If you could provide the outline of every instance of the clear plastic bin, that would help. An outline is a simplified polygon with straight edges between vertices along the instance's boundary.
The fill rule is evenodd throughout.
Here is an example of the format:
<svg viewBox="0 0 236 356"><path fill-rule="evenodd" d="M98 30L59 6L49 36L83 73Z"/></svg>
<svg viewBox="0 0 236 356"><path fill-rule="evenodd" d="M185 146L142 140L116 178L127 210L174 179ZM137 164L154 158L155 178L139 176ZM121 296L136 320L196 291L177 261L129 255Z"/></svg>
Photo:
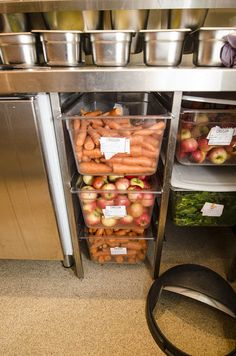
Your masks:
<svg viewBox="0 0 236 356"><path fill-rule="evenodd" d="M110 230L98 229L89 229L88 233L88 237L86 238L90 256L91 260L102 264L107 263L116 263L121 264L125 263L130 264L134 264L142 262L145 260L147 252L148 240L150 238L148 235L148 230L140 229L133 230L125 229L127 230L121 229Z"/></svg>
<svg viewBox="0 0 236 356"><path fill-rule="evenodd" d="M176 155L177 160L182 164L193 165L236 165L236 138L235 134L236 120L236 110L231 109L227 110L217 109L219 110L182 110L180 118ZM218 132L213 141L209 136L212 132L211 129L219 127ZM230 139L226 140L227 131L231 131L232 134ZM201 104L203 103L195 103L195 105Z"/></svg>
<svg viewBox="0 0 236 356"><path fill-rule="evenodd" d="M161 105L154 94L148 93L88 93L81 96L74 106L68 111L63 116L66 120L77 167L79 173L89 175L107 174L126 175L151 175L155 173L157 166L162 143L162 139L166 124L165 122L167 118L171 118L171 116Z"/></svg>
<svg viewBox="0 0 236 356"><path fill-rule="evenodd" d="M150 224L154 205L157 195L161 193L161 189L158 183L155 175L141 179L131 176L118 178L113 176L102 176L98 177L88 176L88 179L92 179L90 185L83 183L87 176L80 176L76 184L72 189L72 193L77 194L79 199L81 208L86 226L93 228L121 228L125 229L129 228L147 228Z"/></svg>
<svg viewBox="0 0 236 356"><path fill-rule="evenodd" d="M172 187L171 190L171 204L172 218L175 224L179 226L232 226L236 224L236 192L216 192L196 191L192 191L180 189ZM204 216L202 210L206 202L221 205L223 205L223 212L218 211L220 216Z"/></svg>

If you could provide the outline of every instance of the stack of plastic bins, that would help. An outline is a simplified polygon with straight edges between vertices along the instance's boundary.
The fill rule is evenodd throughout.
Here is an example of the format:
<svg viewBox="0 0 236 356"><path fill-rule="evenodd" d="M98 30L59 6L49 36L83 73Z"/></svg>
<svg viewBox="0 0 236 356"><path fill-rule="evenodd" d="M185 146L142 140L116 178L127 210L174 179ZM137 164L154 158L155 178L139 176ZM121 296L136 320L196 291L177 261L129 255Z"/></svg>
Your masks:
<svg viewBox="0 0 236 356"><path fill-rule="evenodd" d="M183 166L177 163L175 163L173 170L171 184L171 202L172 218L175 224L179 226L232 226L236 224L236 173L234 167L220 167L216 168L211 166Z"/></svg>
<svg viewBox="0 0 236 356"><path fill-rule="evenodd" d="M77 194L79 199L87 229L84 235L89 236L87 240L90 252L91 259L100 263L108 262L125 263L136 263L144 260L147 248L147 240L150 236L150 230L146 231L150 224L155 198L161 191L157 183L156 172L166 119L171 117L157 100L155 96L149 93L91 93L82 95L72 109L65 114L68 129L78 171L80 175L72 192Z"/></svg>
<svg viewBox="0 0 236 356"><path fill-rule="evenodd" d="M189 100L185 100L183 103L180 119L178 139L176 154L176 158L181 164L194 165L236 165L236 139L235 135L236 119L236 106L232 106L205 102L198 102L192 101L190 96Z"/></svg>

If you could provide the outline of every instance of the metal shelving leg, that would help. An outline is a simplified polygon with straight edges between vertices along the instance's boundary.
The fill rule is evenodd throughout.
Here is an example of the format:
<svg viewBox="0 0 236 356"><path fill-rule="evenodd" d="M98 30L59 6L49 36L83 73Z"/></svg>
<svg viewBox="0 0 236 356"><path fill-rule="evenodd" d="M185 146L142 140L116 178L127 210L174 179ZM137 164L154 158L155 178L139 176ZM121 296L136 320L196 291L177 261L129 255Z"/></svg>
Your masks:
<svg viewBox="0 0 236 356"><path fill-rule="evenodd" d="M166 220L168 207L169 196L170 186L170 182L174 160L176 143L178 128L179 118L181 106L182 96L182 92L174 92L172 107L172 114L174 115L174 119L171 120L169 131L168 140L168 144L166 152L164 172L163 181L163 191L161 199L160 208L158 228L157 234L157 238L154 245L154 255L153 276L155 280L158 277L160 268L162 250L165 231Z"/></svg>
<svg viewBox="0 0 236 356"><path fill-rule="evenodd" d="M61 113L59 98L58 93L50 93L51 104L52 108L56 136L58 151L59 158L61 169L65 197L70 229L73 249L73 254L75 265L76 274L79 278L83 278L84 274L80 249L79 242L77 235L74 213L72 197L70 190L71 177L67 161L67 157L66 153L64 136L62 120L58 120L57 118Z"/></svg>

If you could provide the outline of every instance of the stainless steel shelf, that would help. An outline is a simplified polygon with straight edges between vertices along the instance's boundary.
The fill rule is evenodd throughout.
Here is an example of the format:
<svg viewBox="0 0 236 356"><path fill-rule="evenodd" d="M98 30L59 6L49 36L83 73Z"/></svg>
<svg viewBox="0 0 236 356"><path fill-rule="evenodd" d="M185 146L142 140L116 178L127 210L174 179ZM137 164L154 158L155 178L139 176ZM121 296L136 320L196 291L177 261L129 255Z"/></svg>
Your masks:
<svg viewBox="0 0 236 356"><path fill-rule="evenodd" d="M123 91L191 91L199 92L206 91L216 92L227 91L236 91L236 69L220 68L180 67L175 68L159 67L147 67L142 65L140 66L130 66L123 68L108 67L104 68L91 66L72 68L46 68L40 67L33 69L23 69L0 71L0 94L21 93L54 92L76 92L80 91L84 92Z"/></svg>
<svg viewBox="0 0 236 356"><path fill-rule="evenodd" d="M24 0L20 1L16 0L0 0L0 12L41 12L55 10L86 10L127 9L160 9L183 8L235 8L236 4L234 0L124 0L55 0L42 0L38 1L34 0Z"/></svg>

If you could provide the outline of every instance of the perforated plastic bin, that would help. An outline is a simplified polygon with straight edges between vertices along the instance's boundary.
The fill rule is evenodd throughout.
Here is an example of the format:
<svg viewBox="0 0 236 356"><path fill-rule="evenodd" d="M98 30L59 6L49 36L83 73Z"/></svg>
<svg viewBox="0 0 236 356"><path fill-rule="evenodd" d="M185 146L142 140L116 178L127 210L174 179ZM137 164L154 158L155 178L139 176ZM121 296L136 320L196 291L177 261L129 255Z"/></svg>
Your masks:
<svg viewBox="0 0 236 356"><path fill-rule="evenodd" d="M143 179L128 177L104 176L95 177L91 176L80 176L76 184L72 189L72 193L77 194L79 199L81 208L86 226L93 228L122 228L126 229L137 228L147 228L150 224L154 205L157 196L161 194L161 188L156 176L155 175L148 177L139 177ZM85 179L90 185L84 184Z"/></svg>
<svg viewBox="0 0 236 356"><path fill-rule="evenodd" d="M177 160L182 164L211 165L236 165L236 138L235 134L236 120L236 110L231 109L225 110L221 109L207 110L199 110L190 109L182 111L180 119L176 155Z"/></svg>
<svg viewBox="0 0 236 356"><path fill-rule="evenodd" d="M99 229L90 229L87 233L89 237L86 238L90 256L91 260L102 264L105 263L113 263L124 264L122 263L132 264L139 263L144 261L146 257L148 244L148 239L152 239L149 235L149 231L139 228L133 230L125 229L113 229L109 230Z"/></svg>
<svg viewBox="0 0 236 356"><path fill-rule="evenodd" d="M148 93L88 93L81 96L72 108L62 116L66 121L77 166L78 172L82 174L93 175L112 174L121 175L150 175L155 173L157 166L161 147L164 130L166 125L165 120L172 117L161 105L154 94Z"/></svg>
<svg viewBox="0 0 236 356"><path fill-rule="evenodd" d="M171 190L171 202L172 218L175 224L179 226L232 226L236 224L236 192L214 192L196 191L182 190L172 187ZM212 203L206 207L205 203ZM206 210L204 213L204 205ZM217 216L210 216L214 214Z"/></svg>

